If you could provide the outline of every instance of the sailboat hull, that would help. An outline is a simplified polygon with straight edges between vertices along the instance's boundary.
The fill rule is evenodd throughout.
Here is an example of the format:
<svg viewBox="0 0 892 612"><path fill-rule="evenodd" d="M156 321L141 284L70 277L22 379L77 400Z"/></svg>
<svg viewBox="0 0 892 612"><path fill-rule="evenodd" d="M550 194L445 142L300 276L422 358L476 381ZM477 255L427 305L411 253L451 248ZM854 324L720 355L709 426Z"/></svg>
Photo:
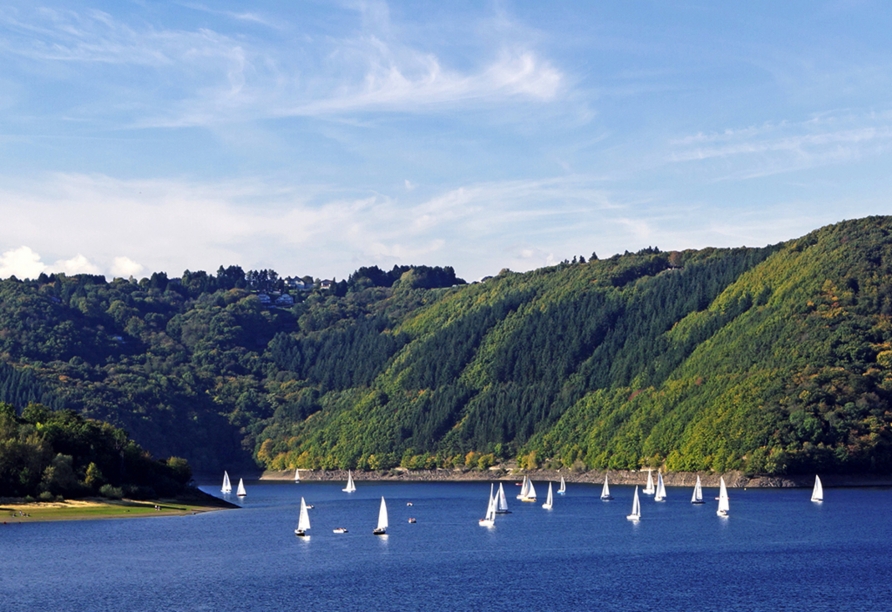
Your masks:
<svg viewBox="0 0 892 612"><path fill-rule="evenodd" d="M386 529L382 528L377 528L373 530L373 534L376 535L386 535Z"/></svg>

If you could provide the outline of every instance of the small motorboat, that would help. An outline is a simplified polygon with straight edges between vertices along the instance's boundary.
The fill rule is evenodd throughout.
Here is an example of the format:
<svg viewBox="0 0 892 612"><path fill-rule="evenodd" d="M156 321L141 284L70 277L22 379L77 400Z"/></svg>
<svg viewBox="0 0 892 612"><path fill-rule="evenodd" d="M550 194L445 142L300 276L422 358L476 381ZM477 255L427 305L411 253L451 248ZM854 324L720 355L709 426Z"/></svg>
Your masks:
<svg viewBox="0 0 892 612"><path fill-rule="evenodd" d="M347 528L340 527L338 528L333 529L333 533L338 534L348 533L348 532Z"/></svg>
<svg viewBox="0 0 892 612"><path fill-rule="evenodd" d="M408 523L412 524L416 523L416 519L414 517L410 517L408 520Z"/></svg>
<svg viewBox="0 0 892 612"><path fill-rule="evenodd" d="M413 503L411 502L407 502L407 507L412 507L413 505Z"/></svg>

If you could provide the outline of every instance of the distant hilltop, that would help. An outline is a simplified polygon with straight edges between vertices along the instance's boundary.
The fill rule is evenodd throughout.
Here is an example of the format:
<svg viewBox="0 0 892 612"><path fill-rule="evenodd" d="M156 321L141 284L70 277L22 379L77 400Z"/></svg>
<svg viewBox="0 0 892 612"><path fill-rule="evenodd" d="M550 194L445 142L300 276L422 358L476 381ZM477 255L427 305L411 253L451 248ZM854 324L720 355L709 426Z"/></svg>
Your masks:
<svg viewBox="0 0 892 612"><path fill-rule="evenodd" d="M59 275L0 281L0 399L21 408L31 401L112 421L157 456L183 456L202 473L236 466L272 469L485 469L510 460L522 469L629 470L651 467L667 471L782 476L813 473L892 474L892 218L871 217L824 227L798 239L768 247L666 251L653 248L603 259L583 257L527 273L502 272L484 282L467 284L450 267L402 266L386 272L374 267L360 268L347 279L326 284L231 266L210 274L192 271L173 281L160 272L140 281Z"/></svg>

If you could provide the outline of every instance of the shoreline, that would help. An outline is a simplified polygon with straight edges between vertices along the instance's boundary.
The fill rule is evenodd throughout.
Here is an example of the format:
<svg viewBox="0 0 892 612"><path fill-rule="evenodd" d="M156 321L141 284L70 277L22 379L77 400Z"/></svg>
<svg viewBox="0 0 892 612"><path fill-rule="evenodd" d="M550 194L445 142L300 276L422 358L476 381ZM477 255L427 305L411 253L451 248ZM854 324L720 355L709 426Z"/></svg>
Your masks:
<svg viewBox="0 0 892 612"><path fill-rule="evenodd" d="M94 498L76 499L46 502L40 501L28 502L15 498L0 499L0 526L15 524L56 521L120 519L196 515L202 513L239 507L224 500L200 492L200 495L188 495L178 499L143 500Z"/></svg>
<svg viewBox="0 0 892 612"><path fill-rule="evenodd" d="M645 485L648 471L614 470L593 470L584 472L569 470L522 470L514 468L502 467L485 470L436 469L430 470L410 470L403 468L375 471L352 471L355 481L432 482L517 481L528 475L533 481L559 481L562 476L569 483L602 484L607 474L610 484L623 485ZM724 477L728 488L811 488L814 484L815 475L762 476L747 476L738 470L721 474L709 472L673 472L662 474L666 486L693 486L699 474L703 487L718 487L720 477ZM892 486L892 475L848 475L820 474L823 486L827 488ZM347 481L347 470L301 470L301 481ZM260 481L294 481L294 470L276 471L267 470L259 477ZM658 470L652 470L655 478Z"/></svg>

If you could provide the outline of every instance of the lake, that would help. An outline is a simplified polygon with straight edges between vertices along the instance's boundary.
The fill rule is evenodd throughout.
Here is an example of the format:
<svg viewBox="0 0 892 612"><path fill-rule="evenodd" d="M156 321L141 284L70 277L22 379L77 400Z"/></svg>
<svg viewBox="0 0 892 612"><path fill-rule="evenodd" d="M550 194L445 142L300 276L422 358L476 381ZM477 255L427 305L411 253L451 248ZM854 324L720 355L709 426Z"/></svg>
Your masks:
<svg viewBox="0 0 892 612"><path fill-rule="evenodd" d="M5 566L0 575L0 610L581 610L882 610L892 606L892 488L826 489L823 504L811 503L809 490L731 489L731 517L716 517L715 489L704 489L705 505L691 506L690 489L669 487L666 503L642 495L642 520L637 525L626 520L632 497L631 487L612 486L614 502L599 501L600 486L569 483L567 496L555 496L553 511L541 508L547 483L536 483L540 503L521 503L514 498L520 488L505 482L512 514L498 516L494 529L481 528L476 521L486 512L488 483L358 483L356 493L342 493L343 483L285 483L249 482L242 509L180 517L0 525L0 552ZM294 537L300 497L313 505L309 538ZM386 497L391 522L387 537L373 536L381 496ZM219 495L219 483L201 489ZM348 534L332 534L335 527L347 527Z"/></svg>

